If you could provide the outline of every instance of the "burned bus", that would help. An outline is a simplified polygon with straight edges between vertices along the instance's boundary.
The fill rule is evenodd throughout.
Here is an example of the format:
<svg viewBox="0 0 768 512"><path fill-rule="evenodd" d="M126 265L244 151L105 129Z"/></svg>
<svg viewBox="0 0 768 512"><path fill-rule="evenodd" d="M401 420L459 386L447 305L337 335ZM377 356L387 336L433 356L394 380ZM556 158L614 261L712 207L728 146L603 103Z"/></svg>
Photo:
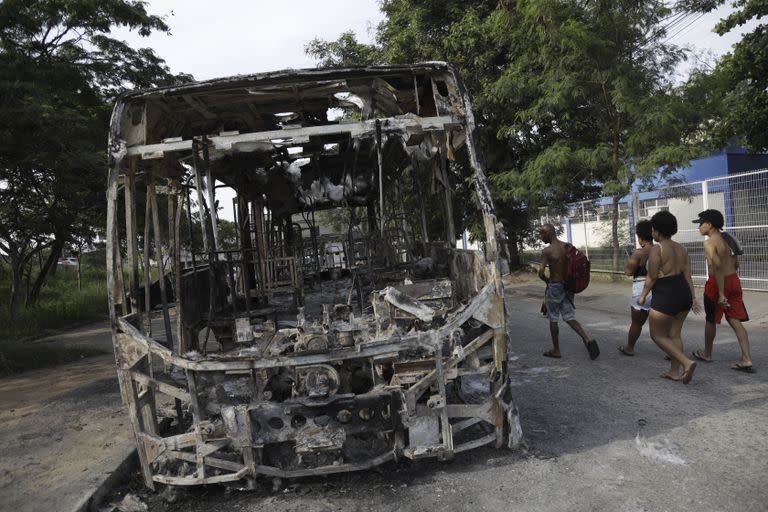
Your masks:
<svg viewBox="0 0 768 512"><path fill-rule="evenodd" d="M236 482L252 485L258 478L289 478L362 470L398 459L447 458L479 446L513 447L522 434L507 375L507 337L502 279L504 241L478 154L473 115L466 92L450 65L431 62L413 65L333 69L292 70L214 80L128 93L116 101L109 138L107 257L109 300L118 378L135 437L142 475L148 487ZM480 250L468 250L456 241L470 220L478 234ZM334 232L324 228L333 223L343 226Z"/></svg>

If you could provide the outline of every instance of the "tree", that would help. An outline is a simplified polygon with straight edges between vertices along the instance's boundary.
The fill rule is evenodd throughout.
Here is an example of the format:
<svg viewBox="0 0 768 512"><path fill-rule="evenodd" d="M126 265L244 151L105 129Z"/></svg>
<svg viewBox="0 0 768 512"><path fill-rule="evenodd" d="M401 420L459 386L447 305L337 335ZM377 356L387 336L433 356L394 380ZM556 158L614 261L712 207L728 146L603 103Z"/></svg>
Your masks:
<svg viewBox="0 0 768 512"><path fill-rule="evenodd" d="M353 31L349 31L341 34L337 41L326 41L316 38L309 42L305 48L305 52L316 59L319 67L340 67L383 64L380 49L375 46L359 43Z"/></svg>
<svg viewBox="0 0 768 512"><path fill-rule="evenodd" d="M619 256L618 220L620 198L628 193L636 180L671 173L701 151L683 140L696 126L690 122L690 107L671 81L671 72L683 55L677 48L662 42L666 34L662 20L671 13L662 1L640 2L634 0L575 2L554 1L526 2L526 9L510 14L514 34L524 35L537 50L518 53L493 87L497 101L515 104L515 115L502 128L502 134L512 138L535 142L535 153L521 167L499 175L496 182L504 185L509 194L525 194L530 204L562 203L576 198L573 193L590 195L590 189L600 189L603 195L612 197L612 243L615 263Z"/></svg>
<svg viewBox="0 0 768 512"><path fill-rule="evenodd" d="M710 144L721 147L730 142L740 143L757 152L768 150L768 132L764 129L768 122L768 58L765 53L768 46L768 25L760 23L733 46L733 50L721 58L713 70L701 69L694 73L686 85L686 91L692 99L697 100L708 117L702 121L703 132ZM733 3L735 10L715 27L715 32L721 36L751 21L762 19L768 15L768 3L761 0L738 0ZM685 5L688 9L708 12L723 4L725 0L688 0Z"/></svg>
<svg viewBox="0 0 768 512"><path fill-rule="evenodd" d="M475 111L478 131L484 146L487 166L492 169L507 165L512 155L496 137L492 114L479 106L477 99L483 92L482 86L487 77L488 69L478 69L470 56L460 55L457 48L450 47L446 39L452 32L452 27L470 14L482 17L492 13L499 1L429 0L384 0L380 6L386 17L377 30L377 45L361 45L352 34L343 34L337 41L329 42L314 40L306 48L308 54L314 56L321 66L348 65L362 65L382 63L407 63L430 60L446 60L459 64L459 69L471 94L475 97ZM527 223L518 202L510 200L497 205L498 212L508 228L512 225L512 239ZM465 225L472 231L479 230L480 223L467 212L456 211L458 225ZM493 52L494 48L488 45L487 38L477 36L475 48L470 52L480 59L479 52ZM472 179L460 172L456 177L462 181L462 194L468 194ZM470 201L455 201L456 205L470 205ZM512 243L510 253L514 256L517 243Z"/></svg>
<svg viewBox="0 0 768 512"><path fill-rule="evenodd" d="M668 76L683 54L676 47L664 44L664 17L671 13L663 2L546 0L384 0L380 6L386 17L377 30L377 45L385 62L404 62L439 59L456 63L471 92L499 212L510 233L510 253L514 255L517 244L529 231L528 216L540 205L558 206L602 193L614 197L613 246L618 257L618 202L637 179L674 169L699 151L681 141L692 129L690 113L681 93L674 88Z"/></svg>
<svg viewBox="0 0 768 512"><path fill-rule="evenodd" d="M87 238L102 221L106 136L113 97L129 88L155 86L190 80L188 75L173 76L164 62L149 49L137 49L110 36L112 27L127 27L145 36L155 30L169 31L162 18L147 14L144 2L125 0L6 0L0 4L0 169L0 248L10 263L12 283L9 305L11 318L16 318L21 296L21 276L24 266L36 254L50 246L49 257L32 289L38 292L65 245L74 237Z"/></svg>

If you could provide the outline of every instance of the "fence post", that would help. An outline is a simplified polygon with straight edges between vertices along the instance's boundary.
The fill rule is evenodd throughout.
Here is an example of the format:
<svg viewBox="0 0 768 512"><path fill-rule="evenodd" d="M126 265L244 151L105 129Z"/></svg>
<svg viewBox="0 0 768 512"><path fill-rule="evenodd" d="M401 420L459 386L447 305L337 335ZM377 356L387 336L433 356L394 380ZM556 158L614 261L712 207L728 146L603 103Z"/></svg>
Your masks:
<svg viewBox="0 0 768 512"><path fill-rule="evenodd" d="M634 244L637 249L638 246L636 235L636 225L640 218L640 213L639 196L638 192L632 192L631 197L631 209L633 222L630 225L630 243Z"/></svg>
<svg viewBox="0 0 768 512"><path fill-rule="evenodd" d="M708 180L703 180L702 183L702 201L703 209L705 210L709 209L708 198ZM706 261L706 256L705 259L705 275L708 280L709 274L708 269L708 265Z"/></svg>
<svg viewBox="0 0 768 512"><path fill-rule="evenodd" d="M731 180L732 179L729 175L724 181L724 188L723 192L724 200L724 210L723 214L725 218L725 230L735 228L736 223L734 207L733 192Z"/></svg>
<svg viewBox="0 0 768 512"><path fill-rule="evenodd" d="M584 233L585 241L585 254L588 259L589 257L589 250L588 246L589 244L588 237L588 233L586 223L586 218L585 211L584 202L581 203L582 217L582 224Z"/></svg>

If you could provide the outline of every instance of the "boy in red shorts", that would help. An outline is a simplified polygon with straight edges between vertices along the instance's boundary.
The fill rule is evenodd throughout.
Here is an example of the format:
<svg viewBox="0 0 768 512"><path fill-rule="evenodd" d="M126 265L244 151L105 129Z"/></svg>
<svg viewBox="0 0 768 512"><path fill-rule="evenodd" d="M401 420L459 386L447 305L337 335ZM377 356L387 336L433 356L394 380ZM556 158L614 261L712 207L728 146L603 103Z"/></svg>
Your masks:
<svg viewBox="0 0 768 512"><path fill-rule="evenodd" d="M741 284L737 273L738 267L738 255L742 253L739 244L730 234L721 232L724 222L722 213L716 209L702 211L694 222L699 224L699 233L707 238L704 243L704 250L707 262L709 277L704 288L704 307L706 315L705 340L705 347L703 351L697 350L692 353L693 357L703 362L712 362L713 343L716 333L716 325L720 324L723 314L736 335L742 354L741 361L732 365L732 369L748 373L754 373L749 348L748 334L741 323L749 319L743 300Z"/></svg>

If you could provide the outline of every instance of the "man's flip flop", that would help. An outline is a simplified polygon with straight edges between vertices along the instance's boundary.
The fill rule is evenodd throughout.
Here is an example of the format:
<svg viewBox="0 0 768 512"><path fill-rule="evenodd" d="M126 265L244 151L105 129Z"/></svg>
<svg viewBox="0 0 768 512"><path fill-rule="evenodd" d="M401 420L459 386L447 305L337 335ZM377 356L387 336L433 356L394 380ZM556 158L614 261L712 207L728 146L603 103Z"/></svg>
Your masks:
<svg viewBox="0 0 768 512"><path fill-rule="evenodd" d="M710 357L709 359L703 356L703 354L700 350L696 350L692 352L692 356L693 358L706 363L710 363L714 361Z"/></svg>
<svg viewBox="0 0 768 512"><path fill-rule="evenodd" d="M555 358L561 358L561 355L557 355L551 350L544 352L543 355L544 357Z"/></svg>
<svg viewBox="0 0 768 512"><path fill-rule="evenodd" d="M755 373L755 371L752 365L744 365L740 363L736 363L730 366L730 368L734 370L742 372L751 374Z"/></svg>
<svg viewBox="0 0 768 512"><path fill-rule="evenodd" d="M626 351L624 346L623 345L618 347L618 351L624 355L627 356L631 357L634 356L634 353L628 352Z"/></svg>

